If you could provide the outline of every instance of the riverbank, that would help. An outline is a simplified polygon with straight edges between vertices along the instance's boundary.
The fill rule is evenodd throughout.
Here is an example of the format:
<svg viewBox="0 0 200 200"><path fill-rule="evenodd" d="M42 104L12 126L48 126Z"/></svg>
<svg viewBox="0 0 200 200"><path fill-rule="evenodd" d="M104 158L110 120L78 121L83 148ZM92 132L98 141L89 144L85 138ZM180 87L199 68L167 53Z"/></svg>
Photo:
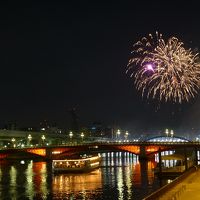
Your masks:
<svg viewBox="0 0 200 200"><path fill-rule="evenodd" d="M189 200L192 196L192 200L199 200L200 198L200 188L199 184L200 180L200 171L199 167L193 166L195 167L192 167L183 174L177 178L175 179L170 183L164 186L142 200L157 200L174 199Z"/></svg>

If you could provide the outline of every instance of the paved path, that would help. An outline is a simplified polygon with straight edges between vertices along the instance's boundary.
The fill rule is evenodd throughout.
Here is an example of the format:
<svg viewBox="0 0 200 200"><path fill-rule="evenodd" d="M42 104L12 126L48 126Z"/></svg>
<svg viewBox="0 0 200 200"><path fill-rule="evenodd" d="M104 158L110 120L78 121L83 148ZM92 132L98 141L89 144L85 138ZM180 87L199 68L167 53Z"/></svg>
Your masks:
<svg viewBox="0 0 200 200"><path fill-rule="evenodd" d="M159 200L200 200L200 169L196 169L198 170L196 171L190 175L180 183L178 184L172 189L164 195L159 198Z"/></svg>

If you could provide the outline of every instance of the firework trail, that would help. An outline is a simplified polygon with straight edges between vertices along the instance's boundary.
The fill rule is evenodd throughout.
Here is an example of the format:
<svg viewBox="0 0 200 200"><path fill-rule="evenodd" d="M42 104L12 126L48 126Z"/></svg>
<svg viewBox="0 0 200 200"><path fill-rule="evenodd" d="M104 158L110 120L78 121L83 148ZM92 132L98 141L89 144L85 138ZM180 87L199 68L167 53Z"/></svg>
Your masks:
<svg viewBox="0 0 200 200"><path fill-rule="evenodd" d="M146 37L144 37L133 45L132 57L129 61L126 72L132 74L129 76L133 77L135 86L137 90L141 91L142 95L146 97L168 102L169 101L180 103L185 101L189 101L196 96L200 87L200 65L198 53L194 53L191 49L186 49L182 46L185 45L175 37L172 37L165 41L162 37L162 35L157 32L155 38L150 34Z"/></svg>

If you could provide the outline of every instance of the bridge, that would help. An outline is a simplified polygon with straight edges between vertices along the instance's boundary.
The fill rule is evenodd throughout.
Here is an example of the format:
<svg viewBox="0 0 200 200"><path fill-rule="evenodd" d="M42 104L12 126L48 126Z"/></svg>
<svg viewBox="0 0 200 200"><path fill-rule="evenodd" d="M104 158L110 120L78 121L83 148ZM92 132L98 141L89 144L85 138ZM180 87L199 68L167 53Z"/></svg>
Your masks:
<svg viewBox="0 0 200 200"><path fill-rule="evenodd" d="M86 153L117 152L128 152L139 156L139 159L147 159L154 158L157 153L158 155L160 165L161 163L161 156L162 152L173 150L183 155L186 164L188 157L192 155L194 162L197 163L198 161L198 156L197 154L200 149L200 141L190 141L182 137L174 136L175 137L159 136L152 137L145 141L131 140L126 140L125 142L114 140L108 139L104 141L98 141L94 142L81 140L77 141L66 140L66 135L59 134L50 134L43 138L43 142L41 136L45 136L38 132L32 133L31 131L31 138L29 138L30 132L18 132L14 131L0 130L0 155L0 159L21 159L28 158L32 159L36 158L40 158L48 160L65 158L74 154ZM9 145L4 145L6 140ZM37 142L33 143L35 137ZM15 135L15 140L12 140ZM3 145L1 145L2 141Z"/></svg>
<svg viewBox="0 0 200 200"><path fill-rule="evenodd" d="M200 149L200 142L192 142L186 141L188 142L152 142L146 141L148 142L120 142L122 143L116 142L96 142L77 144L60 145L52 146L54 145L46 146L29 147L11 148L2 148L0 151L0 159L9 158L38 157L46 159L59 159L64 158L71 155L80 153L85 152L99 152L97 153L106 152L127 152L138 155L142 159L154 157L153 156L158 153L159 154L164 151L174 150L181 151L187 156L188 152L194 151L195 156L194 160L198 161L197 153Z"/></svg>

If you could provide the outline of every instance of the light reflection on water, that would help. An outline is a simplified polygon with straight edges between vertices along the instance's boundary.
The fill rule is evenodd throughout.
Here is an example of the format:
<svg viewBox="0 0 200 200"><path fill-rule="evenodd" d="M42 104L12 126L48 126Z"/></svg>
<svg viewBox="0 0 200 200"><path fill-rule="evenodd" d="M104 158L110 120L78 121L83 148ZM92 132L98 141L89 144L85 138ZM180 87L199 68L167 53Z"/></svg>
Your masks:
<svg viewBox="0 0 200 200"><path fill-rule="evenodd" d="M35 191L37 191L37 194L42 194L42 196L45 200L46 199L48 194L47 185L47 175L46 162L36 162L30 161L27 166L27 168L25 172L26 182L25 186L26 190L26 196L30 198L28 199L33 199L35 194Z"/></svg>
<svg viewBox="0 0 200 200"><path fill-rule="evenodd" d="M102 176L100 168L95 170L89 173L79 174L57 174L53 176L52 186L52 190L54 198L65 198L66 196L72 199L74 198L78 199L82 198L83 199L88 199L92 197L97 196L98 196L99 191L101 194L102 182Z"/></svg>
<svg viewBox="0 0 200 200"><path fill-rule="evenodd" d="M52 174L51 167L51 163L43 162L35 162L26 160L22 165L19 160L14 162L8 161L0 161L0 199L21 199L19 200L28 199L71 199L69 200L77 199L98 200L109 199L130 200L134 199L139 200L149 193L160 187L160 181L154 176L153 169L155 166L155 162L139 162L137 156L127 153L119 153L111 153L103 154L101 168L100 168L88 173L78 174Z"/></svg>

